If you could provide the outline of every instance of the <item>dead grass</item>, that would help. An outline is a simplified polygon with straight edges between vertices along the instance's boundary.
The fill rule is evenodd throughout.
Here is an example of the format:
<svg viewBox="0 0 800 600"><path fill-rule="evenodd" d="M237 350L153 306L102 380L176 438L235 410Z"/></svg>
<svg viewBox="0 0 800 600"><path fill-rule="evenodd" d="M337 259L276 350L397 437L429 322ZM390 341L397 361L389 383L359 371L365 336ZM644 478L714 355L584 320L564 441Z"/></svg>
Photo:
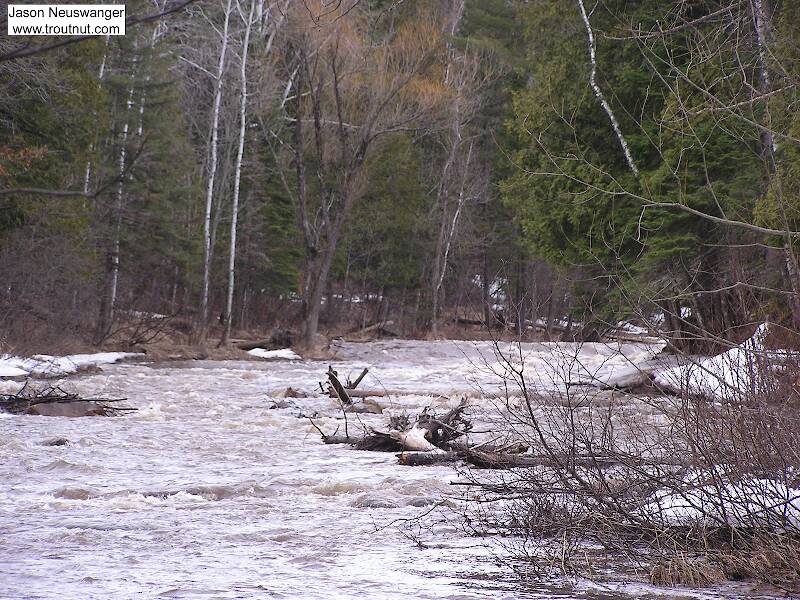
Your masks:
<svg viewBox="0 0 800 600"><path fill-rule="evenodd" d="M767 542L761 541L751 549L740 551L727 551L716 554L713 559L719 564L727 579L732 580L753 580L796 585L800 578L800 541L794 540L789 542L785 541L774 540L770 546Z"/></svg>
<svg viewBox="0 0 800 600"><path fill-rule="evenodd" d="M701 554L682 553L660 560L653 565L650 571L650 583L654 585L699 587L716 584L726 581L747 581L768 583L786 589L797 589L800 582L800 541L796 540L789 541L776 537L768 540L760 539L749 548L716 550Z"/></svg>
<svg viewBox="0 0 800 600"><path fill-rule="evenodd" d="M702 557L691 556L684 554L680 554L660 561L651 568L650 575L650 581L651 585L668 586L682 586L701 587L726 581L726 575L719 566Z"/></svg>

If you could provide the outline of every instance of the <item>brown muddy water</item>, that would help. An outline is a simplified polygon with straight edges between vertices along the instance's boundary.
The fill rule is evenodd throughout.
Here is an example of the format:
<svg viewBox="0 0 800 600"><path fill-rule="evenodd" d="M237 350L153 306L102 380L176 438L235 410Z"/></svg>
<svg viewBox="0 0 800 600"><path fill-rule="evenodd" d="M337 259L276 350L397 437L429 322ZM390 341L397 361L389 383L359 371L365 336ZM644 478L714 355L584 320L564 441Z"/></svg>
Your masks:
<svg viewBox="0 0 800 600"><path fill-rule="evenodd" d="M601 584L579 581L521 582L505 565L505 551L491 540L468 538L455 525L440 521L423 530L424 548L414 544L396 523L421 515L457 492L458 473L450 467L402 467L393 454L359 452L344 446L324 446L306 414L329 433L343 425L335 402L318 391L328 363L305 361L223 362L112 365L97 374L70 379L66 385L82 394L126 397L138 411L121 417L77 419L0 415L0 599L251 598L504 599L731 598L733 590L664 590L636 584ZM503 391L489 344L393 341L364 344L341 344L334 366L344 375L372 367L364 387L400 390L402 394L381 400L389 413L415 413L429 404L443 410L468 393L478 409L491 410L490 396ZM532 371L541 374L539 386L558 385L545 366L536 361L552 349L545 344L530 344ZM583 364L607 369L616 359L605 350L585 347ZM288 386L310 395L284 408L269 408ZM634 360L646 360L646 348L630 346L616 349ZM385 416L361 416L365 424L380 424ZM66 438L67 445L44 445L53 438ZM9 391L19 384L4 381L0 388ZM348 427L359 427L351 415Z"/></svg>

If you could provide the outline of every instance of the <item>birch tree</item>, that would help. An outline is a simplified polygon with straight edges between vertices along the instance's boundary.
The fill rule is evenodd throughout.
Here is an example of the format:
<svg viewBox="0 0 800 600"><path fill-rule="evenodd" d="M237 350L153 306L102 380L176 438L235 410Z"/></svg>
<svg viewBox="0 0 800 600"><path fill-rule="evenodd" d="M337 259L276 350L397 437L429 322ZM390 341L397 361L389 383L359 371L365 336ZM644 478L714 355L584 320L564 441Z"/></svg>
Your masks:
<svg viewBox="0 0 800 600"><path fill-rule="evenodd" d="M213 254L212 239L212 214L214 203L215 180L217 171L220 119L220 109L224 88L224 81L229 39L229 31L232 8L232 0L227 0L225 5L223 26L220 35L219 57L215 74L214 86L213 105L211 112L209 150L203 233L203 274L201 298L200 333L201 340L206 338L208 322L210 280Z"/></svg>
<svg viewBox="0 0 800 600"><path fill-rule="evenodd" d="M453 244L459 232L459 226L465 207L477 200L487 182L485 171L480 165L478 134L470 124L480 108L480 89L488 75L482 71L480 54L467 50L457 50L452 42L458 32L465 10L465 0L453 0L445 13L444 27L448 40L446 53L443 84L449 95L445 129L438 137L444 152L445 158L439 173L434 202L434 211L437 233L430 276L431 314L431 334L435 337L439 336L438 325L441 305L443 301L443 287Z"/></svg>
<svg viewBox="0 0 800 600"><path fill-rule="evenodd" d="M131 127L131 122L134 117L133 108L134 102L135 84L139 69L138 44L134 41L133 48L132 71L130 75L123 105L121 129L118 134L117 183L114 195L112 215L113 224L112 237L106 260L105 287L101 294L100 311L95 339L96 343L100 343L108 334L112 326L117 300L119 278L122 225L125 189L125 178L127 166L129 135Z"/></svg>
<svg viewBox="0 0 800 600"><path fill-rule="evenodd" d="M230 337L232 317L235 277L235 269L237 230L242 163L245 145L247 122L247 62L250 44L250 38L253 25L253 17L256 0L251 0L249 14L245 17L241 10L241 6L237 3L237 9L241 18L245 21L245 30L240 61L240 97L239 120L239 136L235 167L234 168L234 181L231 211L230 240L227 296L225 312L225 326L220 345L227 344Z"/></svg>

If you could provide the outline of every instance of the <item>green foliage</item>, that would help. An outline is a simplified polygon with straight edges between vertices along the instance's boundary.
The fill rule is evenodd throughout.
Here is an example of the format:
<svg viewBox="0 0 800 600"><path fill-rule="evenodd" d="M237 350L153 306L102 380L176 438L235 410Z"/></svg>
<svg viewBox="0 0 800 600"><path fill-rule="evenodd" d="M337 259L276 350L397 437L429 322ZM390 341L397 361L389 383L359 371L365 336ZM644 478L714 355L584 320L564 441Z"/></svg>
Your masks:
<svg viewBox="0 0 800 600"><path fill-rule="evenodd" d="M337 276L343 278L349 266L350 276L358 280L365 279L376 288L412 288L419 285L420 269L423 262L424 248L420 243L427 229L426 218L430 202L421 183L421 154L407 135L398 134L393 136L366 162L367 189L355 212L345 242L340 248L337 260Z"/></svg>
<svg viewBox="0 0 800 600"><path fill-rule="evenodd" d="M300 285L300 269L303 257L301 234L297 226L293 202L282 187L276 173L268 179L259 194L263 194L263 199L255 200L261 203L260 210L262 218L262 232L263 238L259 246L259 262L255 268L260 286L273 293L282 295L298 292Z"/></svg>
<svg viewBox="0 0 800 600"><path fill-rule="evenodd" d="M614 290L611 297L651 284L681 287L701 272L710 284L720 253L712 247L723 242L730 232L711 222L676 209L654 208L653 203L678 203L712 215L749 220L765 179L759 156L758 131L747 121L709 110L710 98L700 89L729 69L738 47L719 45L705 61L692 61L690 33L667 36L650 46L631 38L630 23L646 32L662 16L677 8L666 0L649 0L634 4L619 0L597 7L590 17L597 42L597 80L619 123L641 175L632 174L608 117L589 84L590 67L586 30L576 5L544 0L530 4L522 12L531 51L529 85L514 96L514 115L508 124L513 140L515 170L502 183L503 199L520 223L531 251L559 267L577 266L598 276L597 284L582 291L590 295ZM735 102L748 76L734 71L714 91L721 102ZM679 9L698 17L714 9L714 2ZM684 82L671 71L670 60L692 83Z"/></svg>

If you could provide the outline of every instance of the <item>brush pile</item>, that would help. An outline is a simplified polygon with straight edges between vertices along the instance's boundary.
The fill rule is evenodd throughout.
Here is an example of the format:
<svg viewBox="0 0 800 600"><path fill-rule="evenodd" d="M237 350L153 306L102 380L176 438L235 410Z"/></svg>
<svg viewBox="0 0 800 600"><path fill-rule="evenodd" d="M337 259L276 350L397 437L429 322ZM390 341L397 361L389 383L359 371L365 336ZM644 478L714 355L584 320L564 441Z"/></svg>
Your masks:
<svg viewBox="0 0 800 600"><path fill-rule="evenodd" d="M27 382L18 392L11 394L0 394L0 410L14 414L27 414L45 416L66 416L70 417L85 416L113 416L136 410L135 408L117 406L113 404L127 400L124 398L83 398L77 394L66 391L58 386L50 386L38 388L29 386Z"/></svg>

